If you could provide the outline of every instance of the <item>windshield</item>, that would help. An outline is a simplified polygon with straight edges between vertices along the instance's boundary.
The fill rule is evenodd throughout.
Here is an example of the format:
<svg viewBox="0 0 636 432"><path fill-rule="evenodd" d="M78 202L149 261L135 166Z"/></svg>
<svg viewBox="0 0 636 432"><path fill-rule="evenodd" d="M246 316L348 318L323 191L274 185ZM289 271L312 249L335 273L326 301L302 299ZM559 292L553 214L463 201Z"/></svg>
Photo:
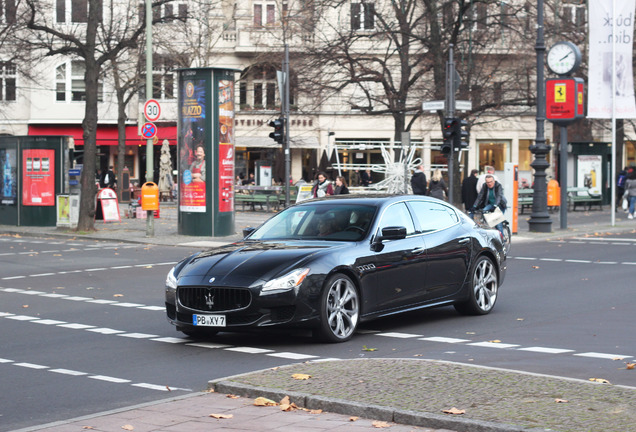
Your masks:
<svg viewBox="0 0 636 432"><path fill-rule="evenodd" d="M342 204L334 204L332 205L305 205L286 209L269 220L248 238L252 240L273 240L302 239L340 241L358 241L365 238L377 209L373 206Z"/></svg>

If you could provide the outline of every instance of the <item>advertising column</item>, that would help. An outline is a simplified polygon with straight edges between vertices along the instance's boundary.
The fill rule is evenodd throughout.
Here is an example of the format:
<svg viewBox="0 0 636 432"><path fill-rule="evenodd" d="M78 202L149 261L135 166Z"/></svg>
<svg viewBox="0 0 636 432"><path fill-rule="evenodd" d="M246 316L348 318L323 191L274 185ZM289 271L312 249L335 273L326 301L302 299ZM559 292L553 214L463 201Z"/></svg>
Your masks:
<svg viewBox="0 0 636 432"><path fill-rule="evenodd" d="M213 236L226 236L234 233L234 192L233 188L234 166L234 70L215 68L180 69L179 82L178 155L177 159L179 170L179 208L178 231L182 235Z"/></svg>

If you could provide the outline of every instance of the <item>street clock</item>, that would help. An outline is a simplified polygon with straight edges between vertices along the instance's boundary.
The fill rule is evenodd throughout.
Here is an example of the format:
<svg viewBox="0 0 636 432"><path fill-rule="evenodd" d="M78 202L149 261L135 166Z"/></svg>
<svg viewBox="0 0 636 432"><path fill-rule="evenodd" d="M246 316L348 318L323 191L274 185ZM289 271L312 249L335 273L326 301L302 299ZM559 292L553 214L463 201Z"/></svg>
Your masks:
<svg viewBox="0 0 636 432"><path fill-rule="evenodd" d="M547 55L547 65L552 72L559 75L570 75L577 70L581 63L581 52L575 44L567 41L563 41L555 44L551 47Z"/></svg>

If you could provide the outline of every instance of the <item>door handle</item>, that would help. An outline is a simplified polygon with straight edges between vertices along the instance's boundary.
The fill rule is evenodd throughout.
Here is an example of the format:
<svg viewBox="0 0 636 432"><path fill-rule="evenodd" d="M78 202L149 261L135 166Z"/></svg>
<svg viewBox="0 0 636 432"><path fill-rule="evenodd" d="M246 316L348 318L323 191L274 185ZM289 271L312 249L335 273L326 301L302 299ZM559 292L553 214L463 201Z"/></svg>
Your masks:
<svg viewBox="0 0 636 432"><path fill-rule="evenodd" d="M470 242L470 238L463 238L458 241L460 244L464 244Z"/></svg>
<svg viewBox="0 0 636 432"><path fill-rule="evenodd" d="M413 249L412 252L413 254L418 255L425 252L426 250L426 248L425 247L421 247L419 248Z"/></svg>

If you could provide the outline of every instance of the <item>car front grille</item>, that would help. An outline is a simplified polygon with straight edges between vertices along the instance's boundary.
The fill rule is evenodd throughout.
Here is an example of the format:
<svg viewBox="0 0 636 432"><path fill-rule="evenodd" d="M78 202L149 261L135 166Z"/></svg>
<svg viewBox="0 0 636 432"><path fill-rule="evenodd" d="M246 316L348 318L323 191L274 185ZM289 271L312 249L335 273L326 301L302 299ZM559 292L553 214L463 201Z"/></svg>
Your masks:
<svg viewBox="0 0 636 432"><path fill-rule="evenodd" d="M178 288L177 295L179 303L187 308L207 312L219 312L236 310L246 308L251 302L251 293L248 289L232 288L208 287L189 287L185 288Z"/></svg>

